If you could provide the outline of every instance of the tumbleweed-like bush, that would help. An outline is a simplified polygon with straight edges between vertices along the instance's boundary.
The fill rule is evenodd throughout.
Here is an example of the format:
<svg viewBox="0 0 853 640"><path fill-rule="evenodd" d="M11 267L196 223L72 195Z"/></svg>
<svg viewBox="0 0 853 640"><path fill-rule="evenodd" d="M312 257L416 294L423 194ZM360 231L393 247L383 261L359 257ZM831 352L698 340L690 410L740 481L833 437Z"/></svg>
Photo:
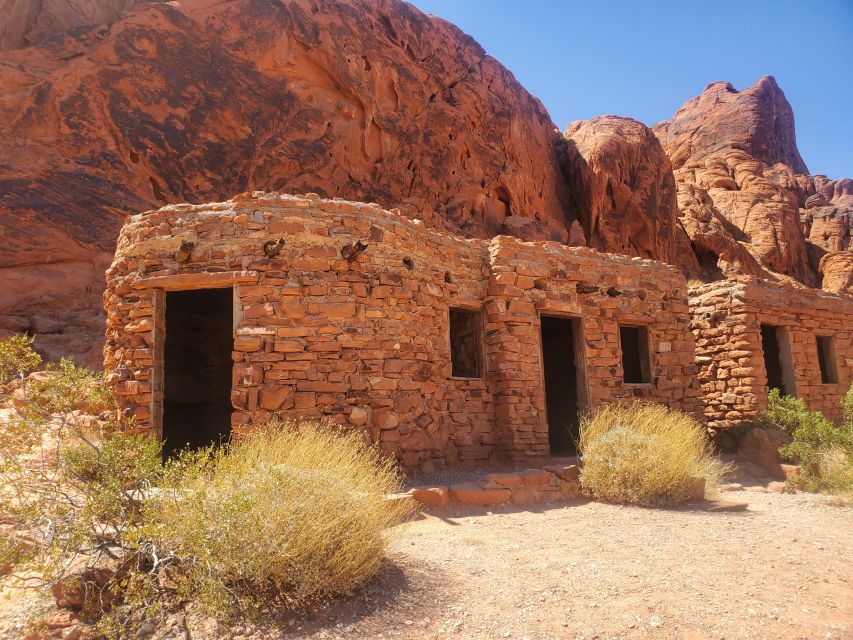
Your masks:
<svg viewBox="0 0 853 640"><path fill-rule="evenodd" d="M582 457L580 479L584 492L598 499L614 502L647 505L678 503L690 497L694 478L705 478L706 493L713 493L726 467L716 457L701 425L687 414L657 404L636 402L628 405L609 404L581 420L579 449Z"/></svg>
<svg viewBox="0 0 853 640"><path fill-rule="evenodd" d="M393 462L365 443L362 435L338 430L330 425L307 422L273 423L222 448L187 454L167 467L166 478L154 498L148 501L145 518L153 524L144 533L156 549L156 557L174 557L174 570L169 575L179 592L200 602L211 615L251 614L273 603L297 610L327 597L349 592L376 574L385 555L390 527L401 522L411 510L410 503L388 500L386 495L401 492L401 482Z"/></svg>

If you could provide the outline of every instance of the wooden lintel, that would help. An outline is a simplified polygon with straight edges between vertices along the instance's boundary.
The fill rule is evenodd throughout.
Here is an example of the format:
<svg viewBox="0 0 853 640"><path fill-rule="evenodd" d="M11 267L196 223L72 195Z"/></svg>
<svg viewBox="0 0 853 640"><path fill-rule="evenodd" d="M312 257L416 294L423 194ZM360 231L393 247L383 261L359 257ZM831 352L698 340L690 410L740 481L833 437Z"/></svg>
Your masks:
<svg viewBox="0 0 853 640"><path fill-rule="evenodd" d="M242 283L257 283L259 279L258 271L230 271L228 272L210 272L184 273L172 275L151 277L138 280L133 284L134 289L161 289L167 291L175 291L212 288L223 288Z"/></svg>
<svg viewBox="0 0 853 640"><path fill-rule="evenodd" d="M541 313L550 313L569 316L582 317L582 309L577 303L573 302L563 301L548 299L543 299L536 302L536 309Z"/></svg>

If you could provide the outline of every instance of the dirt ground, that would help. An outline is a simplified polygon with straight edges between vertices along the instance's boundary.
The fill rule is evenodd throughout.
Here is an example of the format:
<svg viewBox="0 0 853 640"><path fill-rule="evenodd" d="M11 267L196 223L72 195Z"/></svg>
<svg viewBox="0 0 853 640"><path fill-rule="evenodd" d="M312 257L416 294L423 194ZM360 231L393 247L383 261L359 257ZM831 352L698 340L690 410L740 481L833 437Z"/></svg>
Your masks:
<svg viewBox="0 0 853 640"><path fill-rule="evenodd" d="M307 621L280 621L272 626L227 628L191 617L157 629L151 638L353 638L368 639L475 638L554 639L631 638L740 639L853 638L853 508L831 505L824 496L767 493L759 487L724 495L750 504L743 513L715 513L694 509L660 510L581 502L522 510L514 507L427 515L402 527L393 545L388 564L374 581L349 598L330 605ZM19 637L27 602L0 598L0 637Z"/></svg>

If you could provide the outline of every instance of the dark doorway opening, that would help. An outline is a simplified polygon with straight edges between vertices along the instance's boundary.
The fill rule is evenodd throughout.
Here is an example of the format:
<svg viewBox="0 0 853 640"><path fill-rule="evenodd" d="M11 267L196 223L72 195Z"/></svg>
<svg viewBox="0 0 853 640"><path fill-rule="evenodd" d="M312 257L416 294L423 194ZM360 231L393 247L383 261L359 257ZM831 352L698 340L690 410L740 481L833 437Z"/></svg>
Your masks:
<svg viewBox="0 0 853 640"><path fill-rule="evenodd" d="M233 329L233 294L231 288L168 292L165 301L164 397L163 424L164 455L169 456L184 448L195 448L226 442L231 432L231 400Z"/></svg>
<svg viewBox="0 0 853 640"><path fill-rule="evenodd" d="M541 331L544 379L550 450L551 455L574 455L577 451L576 443L579 437L579 405L577 359L574 335L577 324L575 319L543 316L541 320Z"/></svg>
<svg viewBox="0 0 853 640"><path fill-rule="evenodd" d="M775 326L762 324L760 328L763 354L767 378L768 390L777 389L784 395L794 395L793 387L789 380L790 372L786 370L786 362L790 360L790 355L787 349L787 334L783 334L781 329Z"/></svg>

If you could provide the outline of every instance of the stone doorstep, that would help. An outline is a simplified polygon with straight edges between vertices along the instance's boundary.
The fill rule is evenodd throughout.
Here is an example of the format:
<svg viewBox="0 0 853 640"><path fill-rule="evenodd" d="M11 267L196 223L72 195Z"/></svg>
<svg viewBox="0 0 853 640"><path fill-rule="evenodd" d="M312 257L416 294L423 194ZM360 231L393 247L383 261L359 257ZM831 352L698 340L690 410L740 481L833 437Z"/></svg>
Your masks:
<svg viewBox="0 0 853 640"><path fill-rule="evenodd" d="M541 469L529 469L517 472L486 474L481 480L454 484L449 486L417 487L412 489L406 494L425 507L441 508L453 503L487 506L509 503L517 505L526 505L557 500L568 500L579 496L579 471L577 465L554 465Z"/></svg>
<svg viewBox="0 0 853 640"><path fill-rule="evenodd" d="M574 499L580 496L579 469L576 464L548 465L541 469L528 469L524 471L486 474L480 481L472 481L445 486L430 486L416 487L403 494L395 494L396 499L410 498L423 507L442 508L453 503L484 506L507 504L522 506L545 502ZM705 478L694 478L689 495L685 502L695 503L705 501ZM745 503L725 503L714 501L709 503L709 511L741 510L746 508Z"/></svg>

